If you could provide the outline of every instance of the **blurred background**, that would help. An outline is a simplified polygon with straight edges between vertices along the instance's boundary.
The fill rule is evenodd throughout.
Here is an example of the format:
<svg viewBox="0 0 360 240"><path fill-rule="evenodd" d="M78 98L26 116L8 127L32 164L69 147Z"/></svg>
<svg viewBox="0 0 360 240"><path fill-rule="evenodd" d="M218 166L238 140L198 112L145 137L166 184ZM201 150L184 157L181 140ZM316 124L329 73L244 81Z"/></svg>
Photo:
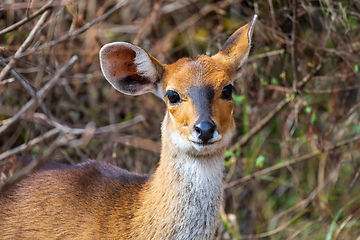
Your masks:
<svg viewBox="0 0 360 240"><path fill-rule="evenodd" d="M360 151L359 99L360 76L360 2L356 0L228 0L222 1L126 0L76 0L28 1L4 0L0 3L0 151L1 186L5 186L30 172L47 159L72 164L91 159L108 162L138 173L152 173L158 164L160 148L160 126L165 110L162 100L150 94L133 97L116 92L104 79L99 66L98 52L104 44L115 41L124 41L139 45L163 63L171 63L182 57L203 54L214 55L233 32L251 20L254 14L258 14L253 37L253 44L248 61L242 67L236 81L235 109L236 135L225 157L224 199L217 239L360 239ZM16 160L15 156L25 159L34 159L35 164L30 166Z"/></svg>

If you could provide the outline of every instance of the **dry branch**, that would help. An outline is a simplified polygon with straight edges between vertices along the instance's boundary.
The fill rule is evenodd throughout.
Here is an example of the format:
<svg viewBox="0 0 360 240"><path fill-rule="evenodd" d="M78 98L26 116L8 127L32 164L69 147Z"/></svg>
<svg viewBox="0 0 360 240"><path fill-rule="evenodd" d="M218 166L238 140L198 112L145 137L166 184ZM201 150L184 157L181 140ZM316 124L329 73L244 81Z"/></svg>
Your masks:
<svg viewBox="0 0 360 240"><path fill-rule="evenodd" d="M269 113L258 123L253 127L251 128L249 132L245 135L235 144L228 150L233 151L234 151L239 148L242 147L248 143L250 139L262 130L289 102L287 98L285 98L278 103L273 110ZM301 81L296 84L296 87L297 91L292 94L296 94L300 93L298 91L302 89L305 85L317 71L321 68L321 64L319 64L307 75Z"/></svg>
<svg viewBox="0 0 360 240"><path fill-rule="evenodd" d="M19 73L18 72L16 69L11 69L10 72L13 77L22 84L22 85L31 96L31 97L35 97L36 93L32 86L25 80L24 76ZM42 102L40 105L41 108L44 112L45 113L49 115L51 114L49 110L47 108ZM4 58L0 56L0 62L5 66L6 66L5 62L4 61L3 62ZM4 83L4 79L1 83L1 84Z"/></svg>
<svg viewBox="0 0 360 240"><path fill-rule="evenodd" d="M116 40L134 43L135 39L163 62L169 63L181 56L215 51L222 38L255 12L259 14L251 54L246 62L259 66L244 72L243 88L251 105L249 112L251 119L258 119L244 136L236 135L238 142L230 150L246 147L245 163L239 161L230 165L224 202L225 226L218 231L218 239L232 238L247 239L269 238L280 239L308 239L309 232L323 239L338 210L359 192L359 156L358 117L360 113L358 53L360 49L359 34L359 5L351 1L341 5L335 1L320 5L305 1L280 1L276 4L271 0L249 4L245 1L162 1L124 1L120 0L96 1L77 1L72 5L62 6L71 0L42 1L0 3L0 38L0 73L12 59L17 60L0 84L0 132L3 124L12 120L31 98L36 99L36 93L76 52L80 59L70 71L59 78L36 111L27 110L6 130L2 130L0 137L0 169L7 170L11 167L11 174L27 165L11 164L16 155L26 156L34 151L34 161L65 158L73 164L89 158L108 161L132 171L147 172L158 160L159 134L158 124L165 108L156 98L149 101L148 96L133 98L114 94L103 80L97 56L101 42ZM336 222L333 236L352 240L357 233L356 223L358 211L345 210L342 215L343 220ZM37 31L30 45L14 58L15 54L46 10L56 10ZM122 131L123 123L95 128L95 123L102 126L130 118L135 115L146 115L147 124L140 124ZM300 82L318 62L322 62L321 70L304 82ZM266 156L267 167L254 169L254 162L259 155ZM323 169L325 181L319 178L319 168ZM234 113L235 119L242 119L240 110ZM5 171L0 178L6 179L12 175ZM28 170L16 173L19 177L32 171ZM251 175L240 175L242 169ZM338 141L355 135L346 142ZM43 155L48 148L52 154ZM259 140L253 140L263 131ZM288 134L291 129L296 129L295 133ZM65 138L67 143L58 145ZM267 7L268 12L260 11ZM279 81L273 84L273 78ZM17 181L16 175L11 181ZM322 157L323 165L319 164Z"/></svg>
<svg viewBox="0 0 360 240"><path fill-rule="evenodd" d="M0 36L10 32L18 28L28 22L35 18L37 16L43 13L44 12L53 5L54 0L51 0L44 5L38 10L29 16L10 26L0 31ZM0 7L0 11L2 10Z"/></svg>
<svg viewBox="0 0 360 240"><path fill-rule="evenodd" d="M14 55L14 59L16 59L21 58L32 54L39 51L43 50L60 43L68 40L86 31L91 27L106 19L108 17L113 13L128 3L128 0L122 0L112 8L102 15L94 20L86 24L80 28L70 33L68 33L58 39L53 40L38 47L34 48L22 53L15 57Z"/></svg>
<svg viewBox="0 0 360 240"><path fill-rule="evenodd" d="M331 152L339 148L350 144L356 142L360 140L360 135L357 135L353 137L339 142L334 144L333 145L321 151L319 150L314 151L313 153L309 153L304 155L278 164L264 169L253 173L224 185L225 190L226 189L231 188L257 178L262 175L267 174L285 167L307 160L311 159L321 154Z"/></svg>
<svg viewBox="0 0 360 240"><path fill-rule="evenodd" d="M275 50L267 52L260 54L255 55L248 57L247 62L251 62L262 58L274 56L278 55L282 55L286 52L285 51L284 49L278 49L280 50Z"/></svg>
<svg viewBox="0 0 360 240"><path fill-rule="evenodd" d="M4 79L8 72L15 66L16 62L17 59L24 50L29 47L29 46L33 40L35 35L40 27L45 23L46 19L50 16L51 12L50 10L46 10L32 30L29 35L23 43L16 52L14 56L10 61L3 69L0 74L0 82Z"/></svg>
<svg viewBox="0 0 360 240"><path fill-rule="evenodd" d="M297 20L297 0L292 0L292 10L293 14L292 21L291 43L291 62L293 77L293 89L296 93L296 85L298 81L298 76L296 54L296 46L297 42L296 40Z"/></svg>
<svg viewBox="0 0 360 240"><path fill-rule="evenodd" d="M22 152L27 150L42 142L49 140L49 139L54 137L60 133L60 130L55 128L54 128L43 134L42 135L31 140L27 143L25 143L21 145L10 150L6 151L1 154L0 155L0 165L2 165L4 160L6 160L12 156L19 154Z"/></svg>
<svg viewBox="0 0 360 240"><path fill-rule="evenodd" d="M20 3L16 3L2 4L0 7L0 11L11 10L26 9L35 8L39 8L43 9L44 7L49 8L47 7L60 6L64 6L69 4L73 2L75 0L59 0L53 1L55 0L51 0L49 1L32 1Z"/></svg>
<svg viewBox="0 0 360 240"><path fill-rule="evenodd" d="M35 110L43 100L49 92L51 89L56 83L63 73L65 73L68 69L72 67L74 63L78 60L78 58L75 54L58 72L55 75L43 88L39 90L35 97L30 100L26 105L22 107L20 111L15 114L14 116L9 119L4 120L0 122L3 126L0 126L0 135L10 126L14 123L19 119L21 115L28 111Z"/></svg>
<svg viewBox="0 0 360 240"><path fill-rule="evenodd" d="M12 149L4 152L5 153L0 154L0 166L2 161L6 160L11 157L29 149L40 143L48 140L54 137L60 133L64 134L79 135L86 135L89 129L77 128L73 128L66 126L60 124L47 118L46 122L56 127L52 129L38 137L35 138L30 141ZM138 123L145 121L145 118L141 115L134 118L124 122L98 128L93 131L92 135L102 135L121 130L131 126ZM127 144L126 138L123 142ZM119 138L114 140L119 141Z"/></svg>
<svg viewBox="0 0 360 240"><path fill-rule="evenodd" d="M0 192L6 187L11 185L18 181L22 178L32 173L38 166L51 157L56 150L60 147L69 143L70 140L72 140L73 135L61 135L41 154L35 159L33 160L27 165L19 170L15 171L10 177L6 178L0 186Z"/></svg>

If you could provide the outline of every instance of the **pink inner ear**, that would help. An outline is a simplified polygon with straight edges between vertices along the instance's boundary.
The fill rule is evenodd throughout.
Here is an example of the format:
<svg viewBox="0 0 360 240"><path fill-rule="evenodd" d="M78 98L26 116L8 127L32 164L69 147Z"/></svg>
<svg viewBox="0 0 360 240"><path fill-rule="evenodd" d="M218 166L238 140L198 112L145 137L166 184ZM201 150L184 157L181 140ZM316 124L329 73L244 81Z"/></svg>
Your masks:
<svg viewBox="0 0 360 240"><path fill-rule="evenodd" d="M139 71L139 63L136 62L138 52L130 47L125 45L114 44L106 47L101 51L101 55L100 57L102 65L102 69L105 76L107 80L111 83L114 88L123 93L133 95L137 95L142 94L146 92L153 91L156 87L151 81L147 75Z"/></svg>
<svg viewBox="0 0 360 240"><path fill-rule="evenodd" d="M109 79L114 85L120 79L121 79L127 76L132 75L137 73L137 69L135 64L134 62L136 55L135 51L129 48L123 47L118 47L116 48L112 48L106 55L104 60L106 60L108 76L111 78Z"/></svg>

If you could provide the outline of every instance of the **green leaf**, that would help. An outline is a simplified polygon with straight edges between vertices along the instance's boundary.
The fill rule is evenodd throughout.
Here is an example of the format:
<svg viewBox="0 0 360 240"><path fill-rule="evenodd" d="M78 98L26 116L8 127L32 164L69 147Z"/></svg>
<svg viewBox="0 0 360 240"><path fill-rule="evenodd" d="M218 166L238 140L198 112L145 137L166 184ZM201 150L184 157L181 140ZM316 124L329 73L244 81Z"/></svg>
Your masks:
<svg viewBox="0 0 360 240"><path fill-rule="evenodd" d="M267 81L261 81L260 84L261 87L266 86L269 84Z"/></svg>
<svg viewBox="0 0 360 240"><path fill-rule="evenodd" d="M290 98L291 102L293 99L294 101L295 95L293 92L292 95L291 94Z"/></svg>
<svg viewBox="0 0 360 240"><path fill-rule="evenodd" d="M354 132L356 133L360 133L360 125L355 125L353 129Z"/></svg>
<svg viewBox="0 0 360 240"><path fill-rule="evenodd" d="M228 149L225 153L225 158L232 157L235 155L233 151L230 151Z"/></svg>
<svg viewBox="0 0 360 240"><path fill-rule="evenodd" d="M40 148L39 146L34 146L31 150L32 154L39 154Z"/></svg>
<svg viewBox="0 0 360 240"><path fill-rule="evenodd" d="M285 80L286 78L286 74L287 73L283 72L279 75L281 79Z"/></svg>
<svg viewBox="0 0 360 240"><path fill-rule="evenodd" d="M278 82L278 80L274 77L272 77L271 80L271 84L275 85L279 85Z"/></svg>
<svg viewBox="0 0 360 240"><path fill-rule="evenodd" d="M308 114L311 113L312 109L312 108L308 106L308 107L305 108L305 112Z"/></svg>
<svg viewBox="0 0 360 240"><path fill-rule="evenodd" d="M307 66L312 68L316 66L315 65L313 62L307 62Z"/></svg>
<svg viewBox="0 0 360 240"><path fill-rule="evenodd" d="M7 42L11 35L12 34L8 33L4 35L5 42Z"/></svg>
<svg viewBox="0 0 360 240"><path fill-rule="evenodd" d="M314 124L317 119L317 117L315 113L312 113L311 118L311 124Z"/></svg>
<svg viewBox="0 0 360 240"><path fill-rule="evenodd" d="M243 95L233 95L233 98L235 105L239 105L242 104L245 98L245 96Z"/></svg>
<svg viewBox="0 0 360 240"><path fill-rule="evenodd" d="M257 163L255 164L256 166L261 168L261 166L262 168L265 160L265 157L261 155L257 157L255 162Z"/></svg>
<svg viewBox="0 0 360 240"><path fill-rule="evenodd" d="M286 98L286 102L289 103L289 102L294 100L295 96L294 92L292 95L291 93L291 96Z"/></svg>
<svg viewBox="0 0 360 240"><path fill-rule="evenodd" d="M357 73L359 71L359 67L357 63L356 65L355 63L354 68L355 73Z"/></svg>
<svg viewBox="0 0 360 240"><path fill-rule="evenodd" d="M236 158L234 157L230 157L229 159L225 161L224 166L227 167L231 166L235 161L236 163Z"/></svg>
<svg viewBox="0 0 360 240"><path fill-rule="evenodd" d="M330 226L328 233L326 237L326 240L331 240L334 232L336 223L339 219L342 214L346 208L353 204L354 202L359 200L360 198L360 197L355 197L345 204L337 213Z"/></svg>
<svg viewBox="0 0 360 240"><path fill-rule="evenodd" d="M196 35L195 33L195 38L200 41L207 41L205 40L209 39L209 33L207 29L203 27L199 27L197 30Z"/></svg>

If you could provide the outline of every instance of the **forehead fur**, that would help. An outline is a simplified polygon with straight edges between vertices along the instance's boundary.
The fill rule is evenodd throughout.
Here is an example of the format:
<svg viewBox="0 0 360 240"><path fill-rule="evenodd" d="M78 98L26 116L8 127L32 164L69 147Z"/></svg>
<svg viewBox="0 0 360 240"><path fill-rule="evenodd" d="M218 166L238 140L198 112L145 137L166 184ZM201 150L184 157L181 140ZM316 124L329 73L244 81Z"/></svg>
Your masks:
<svg viewBox="0 0 360 240"><path fill-rule="evenodd" d="M200 55L193 57L180 59L180 60L174 63L169 66L170 73L170 77L169 81L167 85L170 87L174 87L182 89L188 89L189 86L211 86L215 89L231 82L230 78L228 77L226 73L215 60L208 56L204 55ZM176 69L175 71L171 72L172 69Z"/></svg>

